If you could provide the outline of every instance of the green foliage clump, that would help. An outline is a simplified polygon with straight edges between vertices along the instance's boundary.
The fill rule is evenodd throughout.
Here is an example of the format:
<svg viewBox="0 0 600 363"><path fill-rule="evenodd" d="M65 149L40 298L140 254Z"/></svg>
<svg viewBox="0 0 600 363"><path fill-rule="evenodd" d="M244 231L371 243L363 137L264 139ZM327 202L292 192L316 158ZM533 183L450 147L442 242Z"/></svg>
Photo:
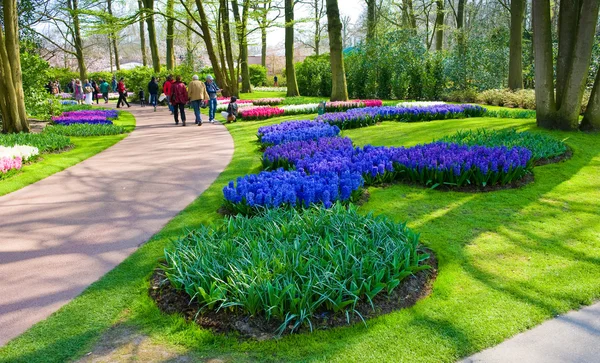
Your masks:
<svg viewBox="0 0 600 363"><path fill-rule="evenodd" d="M535 91L532 89L525 89L516 91L512 91L507 89L489 89L491 90L486 90L478 94L476 101L480 103L497 106L501 106L515 108L520 108L534 110L536 106L535 99Z"/></svg>
<svg viewBox="0 0 600 363"><path fill-rule="evenodd" d="M45 120L49 120L52 115L52 106L51 102L53 98L44 87L49 79L48 64L37 52L33 44L26 42L21 42L20 57L22 73L23 90L25 99L26 112L34 118Z"/></svg>
<svg viewBox="0 0 600 363"><path fill-rule="evenodd" d="M536 118L536 111L532 110L511 110L502 109L498 110L487 110L484 116L488 117L503 118L526 119Z"/></svg>
<svg viewBox="0 0 600 363"><path fill-rule="evenodd" d="M70 138L63 135L44 133L18 133L16 134L0 134L0 145L3 146L25 145L37 147L41 153L46 152L59 151L72 145Z"/></svg>
<svg viewBox="0 0 600 363"><path fill-rule="evenodd" d="M523 147L529 149L532 153L532 159L535 163L540 160L555 158L565 154L568 148L564 141L557 140L548 135L526 132L518 132L514 129L506 130L493 130L479 129L477 130L459 131L453 135L442 138L438 141L468 145L497 146L505 146L509 148L518 147Z"/></svg>
<svg viewBox="0 0 600 363"><path fill-rule="evenodd" d="M250 82L254 87L266 86L267 82L267 68L260 65L251 64L253 65L249 65Z"/></svg>
<svg viewBox="0 0 600 363"><path fill-rule="evenodd" d="M332 87L332 79L331 66L328 53L323 55L307 57L304 61L296 65L296 73L299 90L301 95L308 96L317 96L328 97L331 95Z"/></svg>
<svg viewBox="0 0 600 363"><path fill-rule="evenodd" d="M427 99L432 100L439 99L446 86L445 62L445 54L441 52L428 52L421 39L415 36L409 31L398 31L386 34L373 41L363 44L349 52L345 57L346 75L350 97L366 99L376 98L383 99Z"/></svg>
<svg viewBox="0 0 600 363"><path fill-rule="evenodd" d="M469 88L462 90L456 90L450 91L442 95L442 100L447 102L468 103L474 103L478 101L478 95L477 91L471 88Z"/></svg>
<svg viewBox="0 0 600 363"><path fill-rule="evenodd" d="M165 252L167 264L165 271L167 277L176 288L184 290L205 309L233 309L252 316L261 315L270 320L281 322L278 332L282 333L289 327L293 331L305 324L310 326L315 313L324 311L353 313L358 302L371 302L379 294L391 294L404 278L429 266L420 264L429 257L420 248L419 235L413 232L404 224L397 224L385 216L363 215L353 206L346 207L338 204L331 209L314 208L301 212L291 209L272 209L254 218L239 216L230 218L222 224L211 227L203 225L177 241L174 247Z"/></svg>
<svg viewBox="0 0 600 363"><path fill-rule="evenodd" d="M44 130L45 133L69 136L85 137L90 136L95 136L116 135L124 133L125 129L121 126L115 125L91 124L73 124L69 125L49 125Z"/></svg>

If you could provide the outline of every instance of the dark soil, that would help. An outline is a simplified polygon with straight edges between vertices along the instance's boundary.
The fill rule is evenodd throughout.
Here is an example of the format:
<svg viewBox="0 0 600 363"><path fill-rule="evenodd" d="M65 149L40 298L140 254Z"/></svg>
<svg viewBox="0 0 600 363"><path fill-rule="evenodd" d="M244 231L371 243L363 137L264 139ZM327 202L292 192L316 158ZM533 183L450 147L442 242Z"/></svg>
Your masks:
<svg viewBox="0 0 600 363"><path fill-rule="evenodd" d="M541 166L556 163L562 162L568 160L572 158L573 154L572 150L569 147L568 149L564 154L551 158L542 159L538 160L535 164L535 166Z"/></svg>
<svg viewBox="0 0 600 363"><path fill-rule="evenodd" d="M193 321L204 328L207 328L219 333L231 333L239 335L241 338L263 340L277 338L275 332L281 324L281 321L269 321L262 316L250 316L241 312L205 310L200 311L200 307L195 301L190 303L190 296L184 292L174 288L164 274L162 267L157 267L150 280L149 296L155 301L162 312L169 314L181 314L189 321ZM421 264L432 267L406 278L389 296L382 293L376 296L373 300L374 309L368 301L362 301L357 304L356 309L368 324L368 319L412 306L418 301L431 293L433 282L437 275L437 260L431 251L427 250L431 257ZM311 319L313 330L321 330L363 322L358 314L351 314L349 323L345 314L322 311ZM295 332L300 333L309 332L311 328L304 326ZM282 334L290 334L291 326L286 331Z"/></svg>

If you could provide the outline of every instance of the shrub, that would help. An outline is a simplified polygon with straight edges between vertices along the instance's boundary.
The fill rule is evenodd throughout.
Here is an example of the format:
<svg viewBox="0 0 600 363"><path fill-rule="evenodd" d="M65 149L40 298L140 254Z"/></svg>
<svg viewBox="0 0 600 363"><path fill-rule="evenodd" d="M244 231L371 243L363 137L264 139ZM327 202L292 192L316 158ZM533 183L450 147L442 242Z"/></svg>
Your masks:
<svg viewBox="0 0 600 363"><path fill-rule="evenodd" d="M223 189L227 209L243 215L255 214L261 208L296 207L308 207L314 204L319 204L329 209L335 201L357 201L358 191L363 186L363 181L359 174L347 173L341 173L327 172L309 175L302 171L285 171L281 168L274 171L265 171L258 174L247 175L237 179L237 184L232 181Z"/></svg>
<svg viewBox="0 0 600 363"><path fill-rule="evenodd" d="M110 124L102 124L74 123L76 124L62 125L50 125L45 128L44 132L52 134L81 137L92 136L116 135L124 133L125 129L121 126Z"/></svg>
<svg viewBox="0 0 600 363"><path fill-rule="evenodd" d="M298 86L300 94L305 96L328 97L331 95L332 85L331 76L331 67L328 53L320 56L310 56L296 65L296 73Z"/></svg>
<svg viewBox="0 0 600 363"><path fill-rule="evenodd" d="M358 302L371 302L376 295L391 294L403 279L429 266L421 264L430 256L421 251L418 236L404 224L397 224L385 216L363 215L354 207L336 206L329 210L314 208L301 213L294 210L271 210L256 218L234 217L220 225L212 227L202 226L177 241L172 249L165 251L166 262L165 275L175 287L183 290L204 309L230 309L253 316L259 315L281 323L277 332L294 331L305 324L312 328L311 321L317 313L325 311L352 314Z"/></svg>
<svg viewBox="0 0 600 363"><path fill-rule="evenodd" d="M472 89L466 89L464 90L457 90L451 91L447 93L442 96L442 100L448 102L457 102L472 103L477 101L478 94L476 90Z"/></svg>
<svg viewBox="0 0 600 363"><path fill-rule="evenodd" d="M536 118L536 111L532 110L509 110L502 109L498 110L487 110L485 114L486 117L507 118L521 119Z"/></svg>
<svg viewBox="0 0 600 363"><path fill-rule="evenodd" d="M0 145L3 146L25 145L37 147L40 153L46 152L57 151L71 146L71 142L69 137L61 135L42 133L35 134L33 133L20 133L16 134L0 134Z"/></svg>
<svg viewBox="0 0 600 363"><path fill-rule="evenodd" d="M274 125L266 126L259 128L257 135L259 142L265 145L276 145L292 141L315 140L324 137L330 137L339 135L340 130L337 126L333 126L323 122L306 120L300 121L289 121Z"/></svg>
<svg viewBox="0 0 600 363"><path fill-rule="evenodd" d="M508 130L490 130L480 129L475 131L459 131L453 135L442 138L439 141L464 145L503 146L510 148L519 147L526 148L532 152L532 161L538 161L542 159L549 159L560 156L567 152L567 145L563 142L546 135L527 132L518 132L514 129Z"/></svg>
<svg viewBox="0 0 600 363"><path fill-rule="evenodd" d="M260 87L265 86L266 86L267 82L267 69L264 67L260 65L256 65L252 64L253 65L249 65L250 83L254 86Z"/></svg>

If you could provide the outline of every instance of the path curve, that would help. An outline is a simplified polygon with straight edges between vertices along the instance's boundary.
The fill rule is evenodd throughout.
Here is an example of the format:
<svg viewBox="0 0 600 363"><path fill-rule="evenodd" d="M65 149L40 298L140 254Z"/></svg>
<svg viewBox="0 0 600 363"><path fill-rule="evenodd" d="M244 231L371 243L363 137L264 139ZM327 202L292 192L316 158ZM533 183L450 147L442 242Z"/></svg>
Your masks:
<svg viewBox="0 0 600 363"><path fill-rule="evenodd" d="M110 148L68 169L0 198L0 346L45 318L78 295L88 286L120 263L209 187L230 162L234 149L233 140L225 127L217 124L175 126L172 117L165 108L154 113L151 107L142 108L133 106L130 110L136 118L137 127L129 136Z"/></svg>

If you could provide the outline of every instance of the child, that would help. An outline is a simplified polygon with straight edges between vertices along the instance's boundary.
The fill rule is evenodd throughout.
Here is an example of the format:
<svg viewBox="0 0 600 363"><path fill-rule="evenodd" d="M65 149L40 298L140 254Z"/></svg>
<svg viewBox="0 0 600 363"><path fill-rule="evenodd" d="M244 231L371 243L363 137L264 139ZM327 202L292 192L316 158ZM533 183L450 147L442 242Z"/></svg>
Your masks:
<svg viewBox="0 0 600 363"><path fill-rule="evenodd" d="M139 91L139 95L140 103L141 107L145 107L146 102L145 101L145 94L143 89L141 87Z"/></svg>
<svg viewBox="0 0 600 363"><path fill-rule="evenodd" d="M222 116L226 119L227 123L234 122L236 122L237 117L238 113L238 109L237 98L235 97L231 97L231 99L226 111L222 112Z"/></svg>

